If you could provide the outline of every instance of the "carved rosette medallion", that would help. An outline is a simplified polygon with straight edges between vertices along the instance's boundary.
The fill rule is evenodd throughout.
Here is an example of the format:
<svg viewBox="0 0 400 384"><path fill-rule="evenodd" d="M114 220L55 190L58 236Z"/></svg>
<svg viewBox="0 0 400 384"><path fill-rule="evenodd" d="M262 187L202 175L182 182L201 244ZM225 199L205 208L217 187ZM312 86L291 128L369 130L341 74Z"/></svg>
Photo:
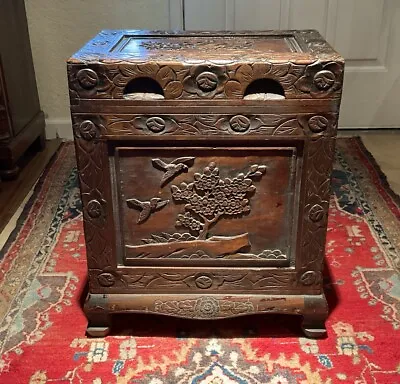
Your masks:
<svg viewBox="0 0 400 384"><path fill-rule="evenodd" d="M102 214L102 207L101 203L97 200L94 199L94 200L89 201L87 205L87 211L89 216L94 219L97 218L99 218Z"/></svg>
<svg viewBox="0 0 400 384"><path fill-rule="evenodd" d="M321 70L315 74L313 81L316 87L322 91L326 91L331 88L334 84L336 80L335 74L332 72L328 70Z"/></svg>
<svg viewBox="0 0 400 384"><path fill-rule="evenodd" d="M309 119L308 123L310 130L314 133L320 133L326 130L328 126L329 122L328 119L323 116L316 115L318 116L314 116Z"/></svg>
<svg viewBox="0 0 400 384"><path fill-rule="evenodd" d="M307 271L301 275L300 280L300 281L303 285L308 286L313 285L317 280L317 273L314 271Z"/></svg>
<svg viewBox="0 0 400 384"><path fill-rule="evenodd" d="M309 212L309 216L310 220L314 222L318 222L322 220L324 218L325 212L323 207L319 204L316 204L312 206Z"/></svg>
<svg viewBox="0 0 400 384"><path fill-rule="evenodd" d="M109 287L115 284L115 276L110 273L106 272L104 273L100 273L102 274L98 275L98 281L101 286L105 287Z"/></svg>
<svg viewBox="0 0 400 384"><path fill-rule="evenodd" d="M158 313L162 313L170 315L199 319L212 319L236 316L242 314L255 313L255 307L251 301L220 299L209 296L205 296L196 299L176 300L168 300L164 301L160 300L156 300L154 304L154 311Z"/></svg>
<svg viewBox="0 0 400 384"><path fill-rule="evenodd" d="M198 275L200 276L196 277L195 282L196 286L201 289L207 289L211 287L213 283L213 281L209 276L205 275Z"/></svg>
<svg viewBox="0 0 400 384"><path fill-rule="evenodd" d="M156 117L149 117L146 121L146 125L149 130L154 133L160 133L165 130L166 124L163 118L155 116Z"/></svg>
<svg viewBox="0 0 400 384"><path fill-rule="evenodd" d="M218 84L218 79L217 75L211 72L207 71L200 73L196 78L196 82L199 88L205 92L209 92L215 90Z"/></svg>
<svg viewBox="0 0 400 384"><path fill-rule="evenodd" d="M81 87L87 90L90 90L94 88L98 85L99 79L97 73L91 69L85 68L87 69L82 69L78 71L76 76L79 83Z"/></svg>
<svg viewBox="0 0 400 384"><path fill-rule="evenodd" d="M220 306L218 300L212 297L201 297L197 302L195 309L195 313L197 317L202 318L212 318L217 317L220 311Z"/></svg>
<svg viewBox="0 0 400 384"><path fill-rule="evenodd" d="M92 121L88 120L84 120L79 126L79 132L82 138L83 138L88 141L90 141L98 137L99 133L99 131L95 124Z"/></svg>
<svg viewBox="0 0 400 384"><path fill-rule="evenodd" d="M238 133L243 133L247 132L250 127L251 123L249 119L245 116L241 115L236 115L231 118L229 122L230 126L232 130Z"/></svg>

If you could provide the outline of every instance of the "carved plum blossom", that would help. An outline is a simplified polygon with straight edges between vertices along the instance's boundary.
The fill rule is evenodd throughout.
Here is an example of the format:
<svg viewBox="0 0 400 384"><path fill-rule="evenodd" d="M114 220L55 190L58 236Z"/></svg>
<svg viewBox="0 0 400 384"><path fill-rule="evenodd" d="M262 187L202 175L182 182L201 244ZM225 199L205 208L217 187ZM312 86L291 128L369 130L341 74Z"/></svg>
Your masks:
<svg viewBox="0 0 400 384"><path fill-rule="evenodd" d="M303 273L300 278L300 281L303 285L308 286L315 284L317 281L317 276L318 278L317 272L313 271L310 270Z"/></svg>
<svg viewBox="0 0 400 384"><path fill-rule="evenodd" d="M92 218L97 218L101 216L102 214L102 208L101 203L97 200L93 199L95 200L88 201L90 202L87 205L87 209L88 215Z"/></svg>
<svg viewBox="0 0 400 384"><path fill-rule="evenodd" d="M85 68L78 71L76 76L78 81L82 88L89 90L92 89L98 84L99 80L97 73L93 70L88 68Z"/></svg>
<svg viewBox="0 0 400 384"><path fill-rule="evenodd" d="M79 125L79 130L81 137L88 141L90 141L98 137L99 135L99 131L95 124L91 121L89 120L85 120Z"/></svg>
<svg viewBox="0 0 400 384"><path fill-rule="evenodd" d="M335 82L335 77L334 73L328 70L320 70L314 77L313 81L316 87L322 91L326 91L327 90L333 86Z"/></svg>
<svg viewBox="0 0 400 384"><path fill-rule="evenodd" d="M89 217L95 220L99 220L104 221L105 213L106 202L103 198L101 193L97 189L93 189L90 193L83 193L82 195L83 205Z"/></svg>
<svg viewBox="0 0 400 384"><path fill-rule="evenodd" d="M212 297L203 297L198 300L196 304L195 311L197 316L201 318L211 318L216 317L218 316L220 309L219 301Z"/></svg>
<svg viewBox="0 0 400 384"><path fill-rule="evenodd" d="M250 212L251 209L248 197L255 192L256 188L253 184L253 178L261 177L266 171L266 166L255 164L251 166L247 174L240 173L232 179L227 178L222 179L219 174L219 170L212 161L204 170L203 174L195 173L193 182L189 184L183 182L179 186L175 185L171 185L171 190L174 200L188 202L185 206L186 213L178 215L176 225L185 227L192 231L199 234L199 239L206 239L208 229L218 221L222 216L239 216Z"/></svg>
<svg viewBox="0 0 400 384"><path fill-rule="evenodd" d="M209 65L200 65L195 67L192 67L187 77L184 78L183 83L184 90L190 94L196 94L201 97L211 98L220 94L223 92L225 84L228 79L228 75L227 75L224 67L213 66Z"/></svg>
<svg viewBox="0 0 400 384"><path fill-rule="evenodd" d="M329 122L327 118L323 116L318 115L311 117L308 121L308 125L310 129L313 133L320 133L324 131L328 128L329 124Z"/></svg>
<svg viewBox="0 0 400 384"><path fill-rule="evenodd" d="M206 289L211 287L213 283L213 281L211 277L203 274L204 275L200 275L195 278L195 283L198 288L202 289Z"/></svg>
<svg viewBox="0 0 400 384"><path fill-rule="evenodd" d="M109 287L115 284L115 279L114 275L108 272L105 272L98 275L98 281L100 285L105 287Z"/></svg>
<svg viewBox="0 0 400 384"><path fill-rule="evenodd" d="M335 62L325 63L317 62L310 65L306 68L305 74L296 81L295 87L299 90L312 96L318 98L326 97L338 90L342 87L343 77L343 66Z"/></svg>
<svg viewBox="0 0 400 384"><path fill-rule="evenodd" d="M244 133L247 132L250 127L251 123L249 119L245 116L241 115L236 115L231 118L229 122L231 127L233 131L240 133Z"/></svg>
<svg viewBox="0 0 400 384"><path fill-rule="evenodd" d="M310 220L314 222L318 222L322 220L324 218L325 214L325 209L320 204L316 204L312 206L309 212L309 216Z"/></svg>
<svg viewBox="0 0 400 384"><path fill-rule="evenodd" d="M97 142L97 140L106 129L100 116L90 116L90 119L83 118L82 121L79 117L79 119L74 118L73 125L74 136L79 139L84 139L86 144L82 142L83 145L87 146Z"/></svg>
<svg viewBox="0 0 400 384"><path fill-rule="evenodd" d="M149 117L146 121L146 125L148 129L154 133L159 133L163 131L164 131L166 124L163 118L155 116L153 117Z"/></svg>
<svg viewBox="0 0 400 384"><path fill-rule="evenodd" d="M196 78L196 82L199 88L205 92L210 92L216 89L216 88L218 84L218 76L212 72L205 71L205 72L200 73Z"/></svg>

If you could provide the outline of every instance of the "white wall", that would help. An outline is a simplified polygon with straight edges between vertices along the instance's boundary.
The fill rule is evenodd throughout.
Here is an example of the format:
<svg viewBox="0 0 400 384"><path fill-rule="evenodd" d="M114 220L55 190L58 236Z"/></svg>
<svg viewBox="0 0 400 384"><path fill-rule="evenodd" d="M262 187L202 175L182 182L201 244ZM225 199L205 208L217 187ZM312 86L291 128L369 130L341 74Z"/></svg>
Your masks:
<svg viewBox="0 0 400 384"><path fill-rule="evenodd" d="M170 15L170 1L164 0L25 0L34 63L41 106L46 116L47 124L46 130L48 138L54 138L58 130L59 137L72 137L70 125L67 79L65 60L102 29L118 29L122 28L139 29L163 29L176 28L176 15Z"/></svg>

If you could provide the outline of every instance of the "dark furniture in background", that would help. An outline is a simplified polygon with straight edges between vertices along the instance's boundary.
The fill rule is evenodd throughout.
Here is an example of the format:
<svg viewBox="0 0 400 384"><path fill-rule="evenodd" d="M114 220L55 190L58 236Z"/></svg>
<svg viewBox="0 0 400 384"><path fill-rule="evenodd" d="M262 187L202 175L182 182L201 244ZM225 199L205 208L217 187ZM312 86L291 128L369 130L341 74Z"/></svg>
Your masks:
<svg viewBox="0 0 400 384"><path fill-rule="evenodd" d="M89 280L89 291L84 308L89 322L87 331L90 336L103 336L108 333L112 314L122 312L149 313L197 319L216 319L260 313L277 313L302 315L305 335L318 338L326 333L324 324L328 311L322 283L322 274L328 213L330 181L343 79L344 61L316 31L272 31L248 33L181 33L122 31L103 31L68 61L71 108L83 206Z"/></svg>
<svg viewBox="0 0 400 384"><path fill-rule="evenodd" d="M38 148L43 148L45 141L45 126L44 115L40 108L33 65L24 1L20 0L2 0L0 4L0 125L0 179L12 178L18 175L17 161L36 140Z"/></svg>

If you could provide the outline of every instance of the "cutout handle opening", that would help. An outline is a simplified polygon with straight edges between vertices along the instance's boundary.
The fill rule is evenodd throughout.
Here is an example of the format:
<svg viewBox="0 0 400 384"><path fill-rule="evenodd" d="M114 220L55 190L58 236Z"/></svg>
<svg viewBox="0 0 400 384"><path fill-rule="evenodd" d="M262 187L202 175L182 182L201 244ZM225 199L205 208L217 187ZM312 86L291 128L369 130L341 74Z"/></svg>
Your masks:
<svg viewBox="0 0 400 384"><path fill-rule="evenodd" d="M280 100L285 99L285 93L283 88L280 83L275 80L267 78L262 78L264 79L259 79L255 80L248 85L245 91L244 96L244 100Z"/></svg>
<svg viewBox="0 0 400 384"><path fill-rule="evenodd" d="M151 78L147 77L140 77L132 80L126 85L123 96L125 99L134 100L159 100L164 99L164 93L162 88L159 83L155 80Z"/></svg>

